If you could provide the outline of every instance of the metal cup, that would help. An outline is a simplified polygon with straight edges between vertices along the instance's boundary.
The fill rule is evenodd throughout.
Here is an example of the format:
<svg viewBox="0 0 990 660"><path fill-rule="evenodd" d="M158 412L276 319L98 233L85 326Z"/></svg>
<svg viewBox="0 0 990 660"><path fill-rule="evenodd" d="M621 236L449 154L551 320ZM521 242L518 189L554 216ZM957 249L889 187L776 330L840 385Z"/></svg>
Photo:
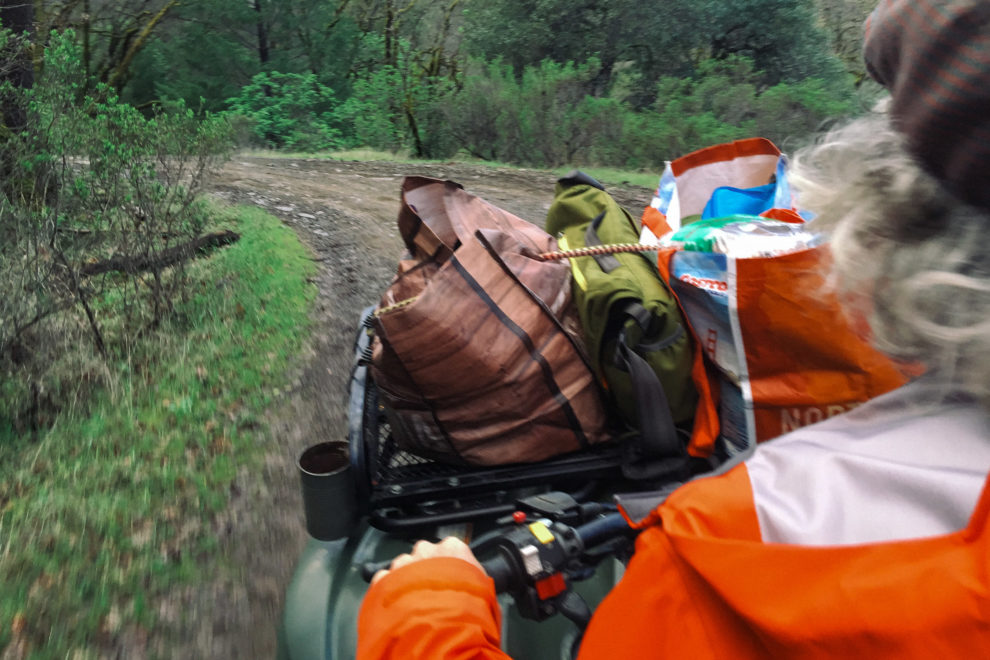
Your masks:
<svg viewBox="0 0 990 660"><path fill-rule="evenodd" d="M327 541L349 536L356 527L359 512L355 483L349 459L347 443L323 442L311 446L302 452L297 462L301 483L307 533L318 540Z"/></svg>

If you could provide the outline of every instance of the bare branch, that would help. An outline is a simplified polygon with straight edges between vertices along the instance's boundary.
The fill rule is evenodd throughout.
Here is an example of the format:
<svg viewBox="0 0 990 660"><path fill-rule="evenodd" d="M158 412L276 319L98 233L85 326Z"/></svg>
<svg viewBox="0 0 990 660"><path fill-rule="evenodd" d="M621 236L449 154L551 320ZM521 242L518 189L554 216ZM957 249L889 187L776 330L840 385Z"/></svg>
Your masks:
<svg viewBox="0 0 990 660"><path fill-rule="evenodd" d="M84 264L79 271L81 276L88 277L109 272L123 272L132 274L139 272L165 268L180 262L196 253L205 253L208 248L222 247L233 243L240 239L240 235L228 230L204 235L180 245L169 248L153 255L125 256L120 256L98 262Z"/></svg>

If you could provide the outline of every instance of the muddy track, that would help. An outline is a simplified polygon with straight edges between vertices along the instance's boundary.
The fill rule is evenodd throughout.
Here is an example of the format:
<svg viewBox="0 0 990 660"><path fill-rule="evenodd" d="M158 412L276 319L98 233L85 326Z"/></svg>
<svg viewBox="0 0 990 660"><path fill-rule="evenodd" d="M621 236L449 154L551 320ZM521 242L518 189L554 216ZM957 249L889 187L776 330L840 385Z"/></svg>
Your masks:
<svg viewBox="0 0 990 660"><path fill-rule="evenodd" d="M292 375L293 387L270 414L273 432L266 445L267 460L261 474L242 473L232 492L231 506L216 524L230 569L209 583L174 594L159 609L167 631L148 646L152 656L199 658L273 658L276 629L284 590L305 539L294 464L297 454L309 444L326 439L346 439L346 383L351 361L351 346L360 310L376 301L389 282L403 247L395 229L401 179L410 174L457 180L469 191L527 220L542 223L553 196L555 175L531 170L499 169L461 164L360 163L235 157L215 178L211 194L228 202L260 206L290 226L310 249L318 267L319 296L314 312L317 330L306 348L304 369ZM651 190L608 186L609 192L635 216L650 199Z"/></svg>

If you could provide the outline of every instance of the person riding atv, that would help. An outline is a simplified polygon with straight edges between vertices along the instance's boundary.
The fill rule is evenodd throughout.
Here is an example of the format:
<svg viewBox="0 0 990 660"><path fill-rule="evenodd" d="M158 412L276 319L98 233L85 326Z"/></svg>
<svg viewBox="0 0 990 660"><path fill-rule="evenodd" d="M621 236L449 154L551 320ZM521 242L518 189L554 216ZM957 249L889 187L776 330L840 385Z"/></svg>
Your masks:
<svg viewBox="0 0 990 660"><path fill-rule="evenodd" d="M990 252L985 247L990 215L990 4L984 0L884 0L867 21L864 53L869 73L892 93L884 110L834 130L797 157L793 174L803 207L816 213L815 226L830 234L835 280L852 318L868 323L874 344L919 375L908 384L844 414L765 443L746 461L721 473L695 479L646 509L624 511L631 525L641 530L623 579L596 610L582 642L579 658L652 658L985 657L990 644L990 579L985 567L990 551L990 361ZM500 617L493 584L465 544L453 539L434 544L421 542L377 575L361 606L358 629L358 658L506 657L499 647Z"/></svg>

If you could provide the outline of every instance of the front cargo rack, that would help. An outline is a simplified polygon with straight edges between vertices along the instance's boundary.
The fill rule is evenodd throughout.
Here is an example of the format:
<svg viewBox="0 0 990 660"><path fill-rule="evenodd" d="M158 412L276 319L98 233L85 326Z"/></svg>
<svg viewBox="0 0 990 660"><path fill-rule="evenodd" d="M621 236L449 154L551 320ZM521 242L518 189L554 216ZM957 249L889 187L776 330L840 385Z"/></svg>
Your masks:
<svg viewBox="0 0 990 660"><path fill-rule="evenodd" d="M513 512L518 497L550 490L569 492L578 502L596 496L599 484L622 481L622 455L618 443L604 443L585 450L535 463L487 467L457 466L414 455L400 448L392 434L387 414L368 368L371 352L372 330L370 320L373 307L364 311L355 346L355 360L351 375L348 436L352 467L356 475L359 499L365 505L371 524L386 531L399 531L501 516Z"/></svg>

